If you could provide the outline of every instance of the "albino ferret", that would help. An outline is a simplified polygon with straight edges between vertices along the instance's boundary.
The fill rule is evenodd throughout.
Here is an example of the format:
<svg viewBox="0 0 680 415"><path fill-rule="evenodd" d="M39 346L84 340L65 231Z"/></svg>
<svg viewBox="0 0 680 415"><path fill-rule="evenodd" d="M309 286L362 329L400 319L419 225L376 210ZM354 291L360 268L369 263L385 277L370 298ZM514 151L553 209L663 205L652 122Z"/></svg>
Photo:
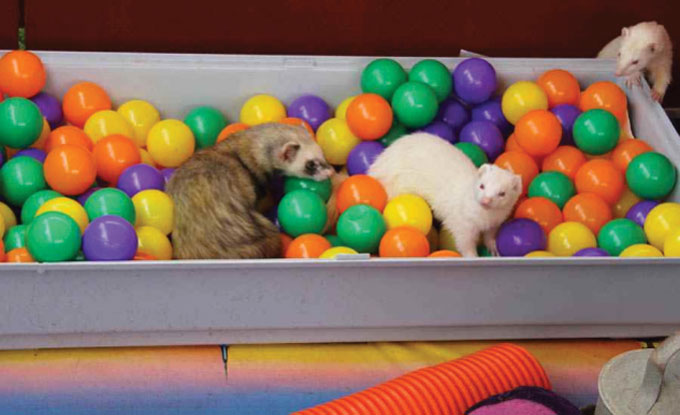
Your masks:
<svg viewBox="0 0 680 415"><path fill-rule="evenodd" d="M477 257L476 247L481 235L485 245L492 253L497 254L495 239L498 228L509 216L521 193L522 187L521 176L491 164L484 164L478 169L464 153L448 142L428 133L414 133L398 140L377 157L367 173L382 183L390 198L406 193L416 194L428 202L435 216L454 237L457 250L465 257Z"/></svg>

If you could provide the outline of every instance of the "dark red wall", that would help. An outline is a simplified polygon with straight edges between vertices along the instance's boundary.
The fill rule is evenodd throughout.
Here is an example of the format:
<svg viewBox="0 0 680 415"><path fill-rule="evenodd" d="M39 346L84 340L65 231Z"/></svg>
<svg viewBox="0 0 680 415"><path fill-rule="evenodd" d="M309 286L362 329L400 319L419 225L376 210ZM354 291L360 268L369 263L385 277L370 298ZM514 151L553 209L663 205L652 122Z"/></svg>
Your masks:
<svg viewBox="0 0 680 415"><path fill-rule="evenodd" d="M15 49L17 46L17 34L19 19L19 3L15 0L0 0L0 49Z"/></svg>

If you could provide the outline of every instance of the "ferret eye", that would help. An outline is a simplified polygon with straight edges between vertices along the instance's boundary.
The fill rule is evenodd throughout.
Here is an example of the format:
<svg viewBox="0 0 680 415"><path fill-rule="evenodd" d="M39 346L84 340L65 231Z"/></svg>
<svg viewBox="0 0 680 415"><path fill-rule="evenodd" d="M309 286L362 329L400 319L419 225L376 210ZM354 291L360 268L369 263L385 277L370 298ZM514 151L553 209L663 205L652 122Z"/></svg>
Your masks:
<svg viewBox="0 0 680 415"><path fill-rule="evenodd" d="M317 169L317 164L315 161L311 160L310 160L305 163L305 172L310 175L312 175L316 173Z"/></svg>
<svg viewBox="0 0 680 415"><path fill-rule="evenodd" d="M621 55L621 54L619 51L617 55L619 58Z"/></svg>
<svg viewBox="0 0 680 415"><path fill-rule="evenodd" d="M486 189L485 188L484 184L480 184L479 188L482 190Z"/></svg>
<svg viewBox="0 0 680 415"><path fill-rule="evenodd" d="M507 194L505 192L501 192L497 195L499 195L499 197L503 197Z"/></svg>
<svg viewBox="0 0 680 415"><path fill-rule="evenodd" d="M634 65L637 65L639 62L639 60L635 60L631 63Z"/></svg>

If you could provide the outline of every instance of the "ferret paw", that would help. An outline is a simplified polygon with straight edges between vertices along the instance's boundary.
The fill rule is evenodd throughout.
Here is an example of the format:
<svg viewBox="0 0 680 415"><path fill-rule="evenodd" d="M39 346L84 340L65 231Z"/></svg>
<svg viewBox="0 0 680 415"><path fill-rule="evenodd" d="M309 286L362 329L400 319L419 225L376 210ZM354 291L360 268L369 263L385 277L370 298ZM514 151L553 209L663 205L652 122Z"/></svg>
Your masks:
<svg viewBox="0 0 680 415"><path fill-rule="evenodd" d="M626 87L631 88L635 86L641 86L641 74L637 73L639 74L634 74L629 76L625 79L625 83Z"/></svg>
<svg viewBox="0 0 680 415"><path fill-rule="evenodd" d="M499 256L499 254L495 240L488 240L486 241L485 242L485 246L491 255L495 257L495 256Z"/></svg>
<svg viewBox="0 0 680 415"><path fill-rule="evenodd" d="M651 97L653 100L658 102L661 103L663 99L664 94L663 94L656 90L652 89L651 93Z"/></svg>

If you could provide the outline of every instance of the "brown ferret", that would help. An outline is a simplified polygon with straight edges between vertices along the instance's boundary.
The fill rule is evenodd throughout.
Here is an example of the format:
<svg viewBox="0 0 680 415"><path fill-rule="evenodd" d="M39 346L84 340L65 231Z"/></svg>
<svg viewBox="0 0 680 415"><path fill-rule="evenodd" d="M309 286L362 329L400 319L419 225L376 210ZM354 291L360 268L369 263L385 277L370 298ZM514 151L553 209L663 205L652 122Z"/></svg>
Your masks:
<svg viewBox="0 0 680 415"><path fill-rule="evenodd" d="M227 140L197 152L173 173L166 189L175 202L174 228L172 236L174 257L178 259L229 259L272 258L281 255L281 240L278 228L257 209L268 193L270 181L275 174L280 173L286 175L323 180L328 178L335 172L325 159L321 149L304 127L275 123L255 126L233 134Z"/></svg>

